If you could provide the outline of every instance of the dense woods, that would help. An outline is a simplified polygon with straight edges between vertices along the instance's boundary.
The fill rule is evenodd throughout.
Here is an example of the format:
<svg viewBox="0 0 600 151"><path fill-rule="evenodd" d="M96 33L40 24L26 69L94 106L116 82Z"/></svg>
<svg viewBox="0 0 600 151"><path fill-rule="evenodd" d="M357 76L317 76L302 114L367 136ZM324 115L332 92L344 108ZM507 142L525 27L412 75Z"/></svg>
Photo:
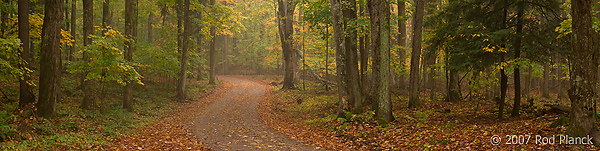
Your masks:
<svg viewBox="0 0 600 151"><path fill-rule="evenodd" d="M218 76L228 75L250 77L264 81L273 89L263 100L270 103L260 105L296 124L312 127L307 129L289 128L294 137L318 140L318 136L331 136L339 139L309 142L329 150L390 149L395 150L428 149L561 149L573 147L592 150L596 146L579 144L541 145L535 142L506 144L512 136L526 135L531 136L568 135L572 137L598 136L592 142L600 144L596 104L599 96L600 2L589 0L402 0L393 1L373 0L76 0L2 0L0 6L0 149L34 150L61 149L82 149L89 143L88 149L104 149L138 129L162 119L178 107L210 97L205 97L228 84L220 80ZM497 135L502 141L495 143Z"/></svg>

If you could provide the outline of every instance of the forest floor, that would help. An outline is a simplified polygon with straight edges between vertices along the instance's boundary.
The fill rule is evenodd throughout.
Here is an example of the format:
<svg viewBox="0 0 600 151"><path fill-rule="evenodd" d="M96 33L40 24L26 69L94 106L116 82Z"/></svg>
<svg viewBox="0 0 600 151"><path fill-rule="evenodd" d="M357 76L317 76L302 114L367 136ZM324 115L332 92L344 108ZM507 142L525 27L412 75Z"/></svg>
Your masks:
<svg viewBox="0 0 600 151"><path fill-rule="evenodd" d="M147 78L143 81L145 85L134 86L134 112L128 112L121 107L121 99L122 86L117 84L95 83L94 97L96 100L89 109L80 109L82 92L77 90L78 83L71 77L64 77L62 83L63 99L57 103L57 117L50 119L39 118L34 116L35 108L32 104L25 107L18 107L18 102L4 102L0 103L0 145L0 150L134 150L183 149L206 150L200 142L195 139L193 134L186 130L185 123L187 116L181 116L183 111L189 110L190 103L199 106L205 102L207 94L214 91L219 91L215 87L207 84L207 80L200 81L193 79L189 79L188 86L189 101L174 101L174 87L168 79ZM9 96L18 96L18 85L13 86L3 86ZM177 138L177 141L173 141L169 138Z"/></svg>
<svg viewBox="0 0 600 151"><path fill-rule="evenodd" d="M547 113L548 109L544 104L556 103L537 97L534 106L528 106L525 101L519 117L510 117L510 111L512 107L512 101L507 101L503 120L497 120L497 114L498 110L495 102L483 99L476 99L453 103L444 101L438 95L436 100L429 100L427 93L422 93L423 106L416 109L405 108L409 101L407 95L397 90L392 94L393 114L396 120L386 125L379 125L373 117L374 113L370 111L356 115L346 113L348 119L337 118L337 89L326 91L323 85L307 81L304 88L300 82L297 86L300 90L280 90L281 85L277 85L283 78L279 76L252 76L272 84L273 97L265 102L263 107L268 118L264 118L265 123L289 136L329 150L535 150L563 150L573 146L560 142L561 136L566 136L565 132L569 124L565 114ZM577 146L590 150L598 149L592 145L581 145ZM567 101L563 100L560 104L569 105ZM542 142L549 139L554 141L547 142Z"/></svg>

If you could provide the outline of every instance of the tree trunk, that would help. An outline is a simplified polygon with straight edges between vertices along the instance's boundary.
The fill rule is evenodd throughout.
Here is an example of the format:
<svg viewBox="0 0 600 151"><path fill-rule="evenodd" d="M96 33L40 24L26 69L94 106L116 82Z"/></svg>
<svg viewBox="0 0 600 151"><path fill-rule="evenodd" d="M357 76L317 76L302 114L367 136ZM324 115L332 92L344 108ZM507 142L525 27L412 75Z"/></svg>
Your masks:
<svg viewBox="0 0 600 151"><path fill-rule="evenodd" d="M284 27L280 27L281 37L282 46L284 63L284 83L281 89L295 89L294 82L294 63L295 65L294 58L295 54L293 50L293 38L292 36L294 31L293 30L294 11L295 11L296 2L289 0L285 3L281 0L278 0L280 20L281 20L279 25Z"/></svg>
<svg viewBox="0 0 600 151"><path fill-rule="evenodd" d="M227 60L228 52L228 36L226 35L223 36L223 40L222 57L222 70L223 74L227 74L228 72L228 58Z"/></svg>
<svg viewBox="0 0 600 151"><path fill-rule="evenodd" d="M358 50L359 48L360 66L360 80L361 90L363 95L368 95L367 80L366 75L367 77L367 72L369 56L369 49L367 45L367 39L368 35L366 29L361 29L361 32L363 32L363 34L359 36L358 41L359 39L359 43ZM364 16L365 16L365 6L359 5L359 15ZM367 100L364 100L366 105L368 103Z"/></svg>
<svg viewBox="0 0 600 151"><path fill-rule="evenodd" d="M507 84L508 78L503 68L501 69L500 70L500 76L501 74L500 81L500 100L497 100L498 106L499 106L498 119L502 120L503 118L504 107L506 96L506 94L508 83ZM503 55L501 61L502 63L504 60Z"/></svg>
<svg viewBox="0 0 600 151"><path fill-rule="evenodd" d="M134 34L135 27L134 20L134 10L135 4L134 0L126 0L125 3L125 37L129 39L135 39ZM132 112L133 110L133 101L132 90L133 84L131 81L127 81L127 82L124 88L124 94L122 104L123 108L127 109L127 111ZM133 54L135 41L126 41L125 44L125 52L124 56L125 60L129 61L129 62L133 61L133 57L132 59Z"/></svg>
<svg viewBox="0 0 600 151"><path fill-rule="evenodd" d="M215 35L216 29L215 31L215 26L211 26L210 29L210 33L211 39L210 43L209 62L210 69L209 74L209 84L213 85L216 84L215 70L216 68L216 57L215 53L216 53L215 47L216 33ZM210 2L211 8L214 4L215 6L215 0L210 0ZM212 12L213 14L216 12Z"/></svg>
<svg viewBox="0 0 600 151"><path fill-rule="evenodd" d="M84 46L89 46L92 42L90 35L93 35L94 30L93 29L93 0L83 0L83 32ZM83 73L82 82L83 80L82 86L84 93L84 97L81 106L83 109L87 109L91 106L93 99L92 93L93 95L92 81L88 80L86 80L87 74L90 72L86 70L84 74ZM88 52L84 51L83 54L83 59L85 62L89 62L90 60Z"/></svg>
<svg viewBox="0 0 600 151"><path fill-rule="evenodd" d="M37 109L37 116L48 118L54 117L56 112L56 103L59 98L57 96L60 90L60 83L58 83L60 68L60 50L61 28L63 21L63 12L64 0L45 0L45 12L44 21L42 29L41 52L41 62L43 62L40 66L39 93L39 99L36 105Z"/></svg>
<svg viewBox="0 0 600 151"><path fill-rule="evenodd" d="M348 92L349 98L349 102L353 103L353 108L352 112L356 114L363 112L363 99L361 91L359 73L358 69L357 44L357 31L352 29L351 22L355 21L357 17L356 4L356 0L344 0L342 8L342 12L344 17L344 26L345 32L344 37L345 59L345 68L347 76L347 80L346 84Z"/></svg>
<svg viewBox="0 0 600 151"><path fill-rule="evenodd" d="M457 102L461 100L461 95L459 87L459 75L458 71L451 69L449 69L448 80L448 86L447 91L448 89L447 100L450 102Z"/></svg>
<svg viewBox="0 0 600 151"><path fill-rule="evenodd" d="M346 83L347 81L345 66L346 61L344 47L343 42L344 42L342 13L341 10L341 4L340 0L330 0L331 11L332 16L333 34L333 43L336 54L336 73L338 77L338 85L339 83L338 92L339 105L338 108L338 118L346 118L344 111L346 108L346 98L345 100L346 92Z"/></svg>
<svg viewBox="0 0 600 151"><path fill-rule="evenodd" d="M111 18L110 5L110 0L103 0L103 4L102 25L104 29L102 34L104 35L109 28L112 28L110 23Z"/></svg>
<svg viewBox="0 0 600 151"><path fill-rule="evenodd" d="M182 0L175 0L175 6L177 18L177 49L178 53L181 53L182 49L182 44L183 20L183 11Z"/></svg>
<svg viewBox="0 0 600 151"><path fill-rule="evenodd" d="M533 96L531 93L533 86L533 76L532 78L533 72L533 67L532 65L528 65L527 72L528 73L526 77L525 87L523 93L524 91L524 95L527 99L528 100L534 97Z"/></svg>
<svg viewBox="0 0 600 151"><path fill-rule="evenodd" d="M1 10L0 8L0 22L1 20L0 27L0 38L6 38L6 33L8 30L8 10L9 12L8 7L4 7L4 5ZM5 5L8 5L8 0L3 0L3 3L5 3Z"/></svg>
<svg viewBox="0 0 600 151"><path fill-rule="evenodd" d="M29 14L29 1L19 1L18 8L18 17L19 23L18 21L19 31L19 38L21 42L22 49L20 55L23 60L20 66L23 71L28 71L24 69L31 67L29 63L30 62L29 41L29 22L28 18ZM19 106L24 106L30 103L35 102L35 97L33 93L32 86L26 82L31 81L30 72L24 72L23 77L19 79L20 85L20 91Z"/></svg>
<svg viewBox="0 0 600 151"><path fill-rule="evenodd" d="M514 78L515 94L512 113L511 112L511 117L516 117L520 115L521 91L521 82L520 75L521 77L519 66L520 65L516 64L514 70ZM517 59L520 58L521 48L521 36L523 29L523 23L524 5L522 2L517 4L518 9L517 16L516 34L517 34L515 41L515 57L513 58Z"/></svg>
<svg viewBox="0 0 600 151"><path fill-rule="evenodd" d="M186 99L185 90L186 79L187 77L186 72L187 68L188 52L188 47L190 38L190 34L192 29L191 27L191 23L189 17L190 12L189 8L190 4L190 0L185 0L184 6L182 10L184 14L183 18L184 22L184 29L182 39L182 44L181 65L181 69L179 74L180 76L177 89L177 96L178 100L184 100Z"/></svg>
<svg viewBox="0 0 600 151"><path fill-rule="evenodd" d="M596 91L594 91L597 81L598 54L599 44L597 43L598 35L592 28L592 23L591 0L577 0L572 2L572 8L571 6L573 21L573 47L572 54L574 59L572 59L572 68L570 81L571 83L571 87L568 91L572 106L570 115L571 123L568 129L569 136L580 137L587 135L598 134L598 129L595 124L596 108L596 103L594 99Z"/></svg>
<svg viewBox="0 0 600 151"><path fill-rule="evenodd" d="M545 63L543 67L544 67L543 75L542 90L542 97L549 98L550 98L549 91L549 79L550 81L549 73L550 69L549 67L549 63Z"/></svg>
<svg viewBox="0 0 600 151"><path fill-rule="evenodd" d="M77 0L72 0L71 3L71 14L70 18L71 22L71 29L70 31L73 38L73 45L71 46L69 46L69 55L68 60L71 61L75 61L74 56L73 58L73 53L75 53L75 44L77 40L76 35L76 15L77 17L76 10L77 10L76 7L77 6L76 4Z"/></svg>
<svg viewBox="0 0 600 151"><path fill-rule="evenodd" d="M398 6L398 39L397 37L398 42L397 43L399 47L398 51L398 55L400 60L401 67L404 68L403 62L406 61L404 57L406 53L405 54L406 40L406 36L407 32L406 27L406 21L404 17L406 10L406 2L403 1L405 0L397 0ZM398 85L399 89L404 90L405 90L405 77L403 74L398 76Z"/></svg>
<svg viewBox="0 0 600 151"><path fill-rule="evenodd" d="M376 88L374 92L374 99L377 103L376 113L376 117L381 120L380 124L384 125L389 122L394 121L394 118L392 114L392 106L390 98L390 42L391 38L390 27L390 7L388 2L384 0L369 0L367 1L370 14L371 26L371 39L373 51L373 66L374 84Z"/></svg>
<svg viewBox="0 0 600 151"><path fill-rule="evenodd" d="M147 39L148 43L152 43L154 42L153 35L153 28L152 24L154 20L154 14L153 12L149 12L147 26Z"/></svg>
<svg viewBox="0 0 600 151"><path fill-rule="evenodd" d="M422 41L421 39L424 10L425 0L415 0L416 8L415 13L413 19L413 27L414 29L413 36L411 60L410 73L409 86L409 90L410 94L408 107L411 108L419 107L422 103L419 98L419 94L420 80L419 70L421 51L421 45Z"/></svg>

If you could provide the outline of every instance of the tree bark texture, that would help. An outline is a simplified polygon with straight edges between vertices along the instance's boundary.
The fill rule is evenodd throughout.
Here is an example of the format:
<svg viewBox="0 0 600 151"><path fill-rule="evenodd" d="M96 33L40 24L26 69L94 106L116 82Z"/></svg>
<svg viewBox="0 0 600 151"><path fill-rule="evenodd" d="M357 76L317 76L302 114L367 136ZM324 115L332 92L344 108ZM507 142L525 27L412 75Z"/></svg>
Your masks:
<svg viewBox="0 0 600 151"><path fill-rule="evenodd" d="M353 108L352 112L356 114L363 112L363 99L360 85L360 81L358 67L357 42L357 31L350 27L353 21L355 21L357 17L356 4L356 0L344 0L343 4L346 6L342 6L342 11L344 18L344 33L344 41L345 61L345 68L347 76L346 82L347 90L349 97L349 102L353 103Z"/></svg>
<svg viewBox="0 0 600 151"><path fill-rule="evenodd" d="M37 116L48 118L54 117L56 113L56 103L59 99L57 96L60 90L60 83L58 83L60 68L60 49L61 29L63 22L63 12L64 0L45 0L45 12L44 21L42 29L41 52L41 62L43 62L40 66L39 93L39 99L36 105L37 109Z"/></svg>
<svg viewBox="0 0 600 151"><path fill-rule="evenodd" d="M390 7L388 2L384 0L368 0L367 2L369 11L371 16L370 18L371 22L371 38L373 54L373 70L375 90L374 97L376 103L377 101L376 117L382 120L383 124L390 122L394 120L391 110L390 89L390 43L391 39L390 26Z"/></svg>
<svg viewBox="0 0 600 151"><path fill-rule="evenodd" d="M126 0L125 3L125 37L131 40L135 38L133 34L134 34L135 27L133 21L134 23L134 14L135 0ZM133 110L133 100L132 91L133 83L129 81L127 81L125 86L124 87L124 94L122 104L123 108L127 109L130 112L134 111ZM125 44L125 52L124 56L125 60L129 61L133 61L133 57L132 59L134 49L134 45L135 41L126 41Z"/></svg>
<svg viewBox="0 0 600 151"><path fill-rule="evenodd" d="M77 11L76 6L77 6L76 4L77 0L72 0L71 3L71 14L70 18L71 22L71 30L70 30L73 42L74 44L77 40L76 35L76 9ZM73 54L74 54L76 50L75 45L71 46L69 46L69 55L68 60L71 61L75 61Z"/></svg>
<svg viewBox="0 0 600 151"><path fill-rule="evenodd" d="M515 95L513 105L513 109L511 115L511 117L516 117L520 115L521 93L521 79L520 68L517 63L514 69L514 82L515 90L514 88ZM514 58L516 59L520 58L521 48L521 43L522 37L521 35L523 31L523 20L524 8L524 5L522 2L518 3L517 18L516 33L517 35L515 39L515 43L514 45L515 49Z"/></svg>
<svg viewBox="0 0 600 151"><path fill-rule="evenodd" d="M424 10L425 0L415 0L416 8L415 13L413 19L413 26L414 30L412 38L412 49L410 69L409 90L410 94L409 95L409 102L408 107L412 108L421 106L422 101L419 99L420 93L419 89L420 85L420 76L419 69L421 53L421 45L422 29Z"/></svg>
<svg viewBox="0 0 600 151"><path fill-rule="evenodd" d="M330 0L330 3L332 15L333 35L332 41L334 46L336 57L336 73L338 77L338 85L339 83L338 92L339 105L338 108L338 118L346 118L344 111L346 108L346 98L345 100L346 92L346 78L345 62L346 64L345 58L344 43L343 45L344 40L343 29L343 22L342 17L341 4L340 0Z"/></svg>
<svg viewBox="0 0 600 151"><path fill-rule="evenodd" d="M93 0L83 0L83 36L84 46L89 46L92 42L90 35L93 35ZM85 71L82 78L82 88L84 92L84 97L81 106L84 109L89 109L92 103L93 99L93 88L91 87L92 83L92 81L90 80L86 80L87 75L90 71ZM83 60L87 62L90 61L89 55L88 52L84 51L83 54Z"/></svg>
<svg viewBox="0 0 600 151"><path fill-rule="evenodd" d="M572 106L570 115L571 123L567 132L570 136L579 137L587 135L593 132L597 133L598 129L595 123L596 109L596 103L594 99L595 95L595 87L597 82L598 52L599 46L598 39L598 35L592 28L592 11L591 13L592 0L573 0L571 9L573 18L572 27L573 25L573 45L571 67L572 68L570 81L571 83L571 87L568 91Z"/></svg>
<svg viewBox="0 0 600 151"><path fill-rule="evenodd" d="M216 33L215 26L211 26L210 29L210 33L211 39L209 49L209 64L210 68L209 75L209 84L213 85L216 84L215 70L216 70L216 57L215 53L216 53L215 47ZM215 0L210 0L210 3L211 7L215 4Z"/></svg>
<svg viewBox="0 0 600 151"><path fill-rule="evenodd" d="M178 84L177 89L177 98L180 100L186 100L185 87L187 75L186 74L187 67L188 53L188 49L190 37L191 29L192 31L190 19L189 17L190 13L189 7L190 5L190 0L185 0L185 2L183 8L184 14L183 18L184 22L184 29L182 39L183 44L182 42L181 61L181 69L179 75L180 75Z"/></svg>
<svg viewBox="0 0 600 151"><path fill-rule="evenodd" d="M406 2L403 1L405 0L397 0L398 5L398 40L397 44L399 45L398 54L401 64L401 66L404 67L403 64L405 58L404 57L406 53L405 49L407 40L406 37L407 33L406 26L406 20L403 20L406 10ZM398 85L401 90L405 90L405 76L403 75L399 75L398 80Z"/></svg>
<svg viewBox="0 0 600 151"><path fill-rule="evenodd" d="M285 2L285 4L283 0L278 0L279 7L280 23L280 27L281 37L284 63L284 81L282 89L295 89L294 82L294 75L295 58L294 60L295 54L292 49L294 49L293 44L293 38L292 36L294 32L293 29L294 12L295 10L296 4L293 0L289 0Z"/></svg>
<svg viewBox="0 0 600 151"><path fill-rule="evenodd" d="M20 53L21 58L23 59L20 65L21 70L30 67L30 63L29 38L29 22L28 18L30 9L29 8L29 1L19 1L18 8L18 17L19 23L18 21L19 31L19 38L21 41L21 45L22 49ZM30 103L35 102L35 97L33 93L32 86L27 83L27 82L31 81L30 72L24 72L22 79L19 79L20 85L19 106L24 106ZM22 71L27 71L26 69Z"/></svg>

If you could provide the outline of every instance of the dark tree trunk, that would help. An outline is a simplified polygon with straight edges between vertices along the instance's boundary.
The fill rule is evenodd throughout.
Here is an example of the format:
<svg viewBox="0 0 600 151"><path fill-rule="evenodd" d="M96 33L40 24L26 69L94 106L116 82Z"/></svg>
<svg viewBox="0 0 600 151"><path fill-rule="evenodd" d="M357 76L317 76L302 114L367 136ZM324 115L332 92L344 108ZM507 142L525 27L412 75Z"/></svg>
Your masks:
<svg viewBox="0 0 600 151"><path fill-rule="evenodd" d="M500 100L496 100L499 102L497 102L499 106L498 119L502 120L503 118L504 106L505 102L504 104L506 98L506 94L508 83L507 84L508 78L504 70L505 69L500 69L500 76L501 74L500 81ZM503 57L502 56L502 61L504 61Z"/></svg>
<svg viewBox="0 0 600 151"><path fill-rule="evenodd" d="M592 11L591 13L592 0L576 0L572 2L572 8L571 6L573 21L573 35L572 66L571 76L570 77L571 87L568 91L572 106L570 117L571 123L568 129L569 136L578 137L589 135L593 136L598 134L598 129L595 123L596 119L596 103L594 99L595 95L595 87L597 83L598 52L599 46L598 39L598 35L592 28ZM594 141L594 143L598 143L598 141Z"/></svg>
<svg viewBox="0 0 600 151"><path fill-rule="evenodd" d="M177 49L178 53L181 53L182 49L182 44L183 20L183 11L182 0L175 0L176 4L177 23Z"/></svg>
<svg viewBox="0 0 600 151"><path fill-rule="evenodd" d="M102 32L103 36L109 28L112 28L110 22L111 24L111 19L110 4L110 0L103 0L103 10L102 18L103 34Z"/></svg>
<svg viewBox="0 0 600 151"><path fill-rule="evenodd" d="M184 27L185 27L183 32L182 41L181 64L181 69L179 74L180 76L177 88L177 96L178 100L185 100L186 98L185 89L186 79L187 77L186 72L187 68L188 52L188 48L190 37L191 29L192 31L190 19L189 17L190 13L189 7L190 5L190 0L185 0L185 2L182 10L184 14L183 18L184 22Z"/></svg>
<svg viewBox="0 0 600 151"><path fill-rule="evenodd" d="M125 37L129 39L134 40L135 38L134 34L135 28L134 10L136 6L135 5L135 0L126 0L125 3ZM135 84L130 81L127 81L126 85L124 87L124 94L123 98L122 103L123 108L127 109L127 111L132 112L133 110L133 95L132 97L133 91L132 93L133 84ZM125 44L125 48L124 59L129 62L133 61L133 57L132 59L133 54L135 41L126 41Z"/></svg>
<svg viewBox="0 0 600 151"><path fill-rule="evenodd" d="M68 60L71 61L75 61L74 56L73 58L73 53L75 53L75 42L77 41L76 34L76 18L77 14L76 13L76 4L77 0L72 0L71 3L71 14L70 18L71 22L71 29L70 31L73 38L73 45L69 47L69 55Z"/></svg>
<svg viewBox="0 0 600 151"><path fill-rule="evenodd" d="M403 65L405 53L406 41L406 37L407 33L406 28L406 20L403 19L406 9L406 2L403 1L405 0L397 0L398 4L398 39L397 37L398 42L397 43L399 47L398 51L398 55L401 63ZM405 90L405 76L403 75L399 75L398 80L398 86L401 90Z"/></svg>
<svg viewBox="0 0 600 151"><path fill-rule="evenodd" d="M412 108L419 107L422 103L419 98L419 94L420 80L419 70L421 51L421 46L422 40L421 42L422 29L424 10L425 0L415 0L416 8L415 13L413 19L413 27L414 29L413 36L411 60L410 73L409 86L409 90L410 94L408 107Z"/></svg>
<svg viewBox="0 0 600 151"><path fill-rule="evenodd" d="M357 45L357 31L352 29L351 22L355 21L357 17L356 4L356 0L344 0L342 8L342 12L344 17L344 29L346 29L344 33L346 33L344 38L345 60L345 68L347 76L347 80L346 84L349 98L349 102L353 104L353 108L352 112L356 114L363 112L363 99L361 90L360 83L358 68Z"/></svg>
<svg viewBox="0 0 600 151"><path fill-rule="evenodd" d="M56 103L58 100L58 94L60 90L60 83L58 83L60 68L60 46L61 32L60 34L63 18L63 12L64 0L45 0L45 12L44 21L42 29L41 54L41 62L45 62L40 65L39 95L39 99L36 105L37 109L37 116L48 118L54 117L56 113Z"/></svg>
<svg viewBox="0 0 600 151"><path fill-rule="evenodd" d="M521 92L521 81L520 76L521 76L519 67L520 66L516 65L514 71L514 77L515 95L511 117L516 117L520 115ZM524 8L523 3L520 3L516 5L518 5L516 33L517 35L515 41L515 59L516 59L520 58L521 48L521 36L523 28L523 14Z"/></svg>
<svg viewBox="0 0 600 151"><path fill-rule="evenodd" d="M84 46L89 46L92 42L90 35L93 35L93 0L83 0L83 32ZM87 75L90 71L86 71L83 75L82 80L83 81L82 86L84 93L84 97L81 106L84 109L89 109L92 103L93 99L93 89L91 86L92 81L90 80L86 80ZM83 60L87 62L90 60L88 52L84 51L83 54Z"/></svg>
<svg viewBox="0 0 600 151"><path fill-rule="evenodd" d="M7 27L8 21L8 11L7 7L2 7L2 9L0 9L0 22L1 20L0 29L0 38L6 38L6 33L8 30L8 25ZM10 0L3 0L3 4L4 2L7 6Z"/></svg>
<svg viewBox="0 0 600 151"><path fill-rule="evenodd" d="M211 26L210 29L211 39L210 43L209 62L210 69L209 74L209 84L216 84L215 70L216 68L216 58L215 52L216 54L215 45L216 37L215 30L215 26ZM210 0L210 3L211 7L215 4L215 0Z"/></svg>
<svg viewBox="0 0 600 151"><path fill-rule="evenodd" d="M358 47L359 51L360 67L360 80L361 90L364 96L365 95L367 94L366 83L367 68L369 56L368 55L368 49L365 42L366 42L366 33L363 33L367 31L364 29L360 29L363 34L358 37L359 43ZM358 14L361 16L365 16L365 7L361 5L359 5L359 10Z"/></svg>
<svg viewBox="0 0 600 151"><path fill-rule="evenodd" d="M370 18L371 22L371 38L373 54L373 70L375 90L374 97L376 103L377 101L376 117L381 119L384 125L389 122L394 121L394 118L392 114L392 106L390 98L390 43L391 39L390 26L390 7L388 2L384 0L368 0L367 2L369 11L371 16Z"/></svg>
<svg viewBox="0 0 600 151"><path fill-rule="evenodd" d="M25 1L21 0L23 1L19 1L18 8L18 12L19 38L21 41L22 50L20 55L23 60L20 65L21 69L29 68L30 66L29 61L30 63L29 40L29 22L28 18L29 14L29 1ZM20 91L19 106L24 106L30 103L35 102L35 97L32 90L32 86L26 82L31 81L30 72L23 72L23 78L19 79L20 85ZM22 71L27 71L26 69Z"/></svg>

